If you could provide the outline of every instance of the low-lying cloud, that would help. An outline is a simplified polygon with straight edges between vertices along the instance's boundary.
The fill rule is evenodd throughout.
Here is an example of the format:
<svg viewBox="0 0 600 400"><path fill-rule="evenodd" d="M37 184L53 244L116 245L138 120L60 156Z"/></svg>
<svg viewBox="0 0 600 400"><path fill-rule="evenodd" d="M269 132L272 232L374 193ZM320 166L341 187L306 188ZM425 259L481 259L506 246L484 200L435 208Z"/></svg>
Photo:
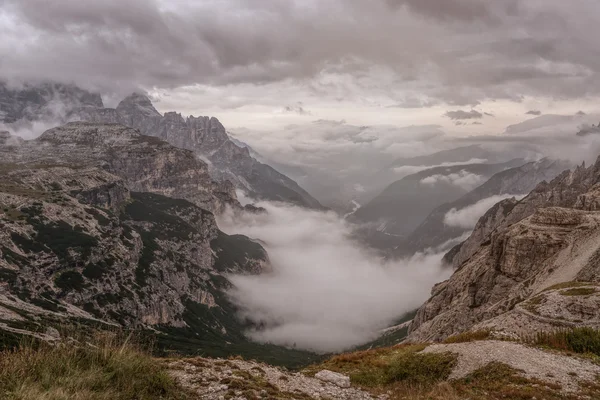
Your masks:
<svg viewBox="0 0 600 400"><path fill-rule="evenodd" d="M483 164L489 161L486 159L473 158L466 161L454 162L448 162L435 165L423 165L415 166L407 165L394 168L392 169L398 176L400 178L410 175L416 174L416 173L430 169L441 167L449 167L462 165L477 164Z"/></svg>
<svg viewBox="0 0 600 400"><path fill-rule="evenodd" d="M523 195L513 195L508 194L504 195L498 195L483 199L474 204L459 210L455 208L451 209L445 216L444 223L449 226L467 229L471 229L474 228L481 216L482 216L493 206L499 202L512 197L519 199L523 198Z"/></svg>
<svg viewBox="0 0 600 400"><path fill-rule="evenodd" d="M421 184L428 185L432 186L441 183L451 184L462 188L469 191L480 185L485 182L486 178L480 175L469 172L465 170L461 170L460 172L446 175L438 174L427 177L421 180Z"/></svg>
<svg viewBox="0 0 600 400"><path fill-rule="evenodd" d="M220 218L219 226L227 232L243 234L261 240L268 252L274 271L260 276L230 276L235 288L228 293L241 310L242 316L261 323L266 328L246 333L254 340L321 352L340 351L376 338L378 331L389 326L399 317L421 305L428 298L431 286L448 276L450 272L441 268L441 254L417 255L407 261L385 262L350 239L351 229L337 214L308 210L286 205L262 202L257 204L267 209L268 213L237 216L227 214Z"/></svg>
<svg viewBox="0 0 600 400"><path fill-rule="evenodd" d="M483 114L475 110L467 111L462 110L458 110L456 111L449 111L444 114L447 117L453 120L462 120L475 119L479 119L483 118ZM490 114L485 113L488 115Z"/></svg>

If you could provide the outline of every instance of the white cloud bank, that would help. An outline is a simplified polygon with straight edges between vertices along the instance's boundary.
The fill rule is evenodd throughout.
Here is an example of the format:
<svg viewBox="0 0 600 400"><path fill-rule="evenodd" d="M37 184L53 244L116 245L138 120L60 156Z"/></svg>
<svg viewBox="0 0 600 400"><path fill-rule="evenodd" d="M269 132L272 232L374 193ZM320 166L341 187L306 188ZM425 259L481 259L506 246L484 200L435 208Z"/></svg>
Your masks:
<svg viewBox="0 0 600 400"><path fill-rule="evenodd" d="M386 263L349 239L350 227L334 213L318 212L280 204L257 203L268 210L266 214L246 214L240 217L224 214L218 225L227 232L243 234L261 240L268 252L273 266L273 272L259 276L231 276L234 287L229 294L242 311L243 316L264 324L265 328L247 333L254 340L321 352L340 351L376 338L378 331L390 325L401 315L418 307L429 297L430 289L435 283L448 277L452 272L441 268L441 254L418 255L409 260Z"/></svg>
<svg viewBox="0 0 600 400"><path fill-rule="evenodd" d="M473 158L466 161L458 162L451 162L443 163L436 165L423 165L413 166L409 165L393 168L393 170L400 178L430 169L441 167L447 167L464 165L475 164L483 164L489 161L486 159Z"/></svg>
<svg viewBox="0 0 600 400"><path fill-rule="evenodd" d="M498 195L483 199L474 204L459 210L455 208L451 209L445 216L444 223L449 226L457 227L466 229L470 229L474 228L480 218L492 207L499 202L509 198L514 197L520 200L525 196L523 195L513 195L507 194L505 195Z"/></svg>
<svg viewBox="0 0 600 400"><path fill-rule="evenodd" d="M438 174L430 176L421 180L420 182L425 185L435 185L439 183L445 183L454 185L462 188L468 191L472 190L486 181L486 177L469 172L465 170L461 170L460 172L446 175Z"/></svg>

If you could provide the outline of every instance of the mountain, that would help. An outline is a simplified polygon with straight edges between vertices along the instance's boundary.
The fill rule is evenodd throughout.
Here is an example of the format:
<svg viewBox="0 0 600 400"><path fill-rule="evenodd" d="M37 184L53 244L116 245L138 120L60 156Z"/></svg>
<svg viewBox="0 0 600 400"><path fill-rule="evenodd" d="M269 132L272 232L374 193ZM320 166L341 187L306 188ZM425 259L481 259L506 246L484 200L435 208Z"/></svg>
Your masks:
<svg viewBox="0 0 600 400"><path fill-rule="evenodd" d="M76 325L78 330L122 327L151 332L161 349L226 356L230 354L271 354L277 363L295 357L307 357L306 353L251 343L243 335L249 324L237 318L237 311L224 294L231 286L228 274L259 274L270 270L268 255L259 243L245 236L224 234L217 226L214 215L208 208L219 210L226 204L240 210L239 204L225 189L233 191L231 184L222 188L210 179L207 166L190 151L177 148L156 138L143 136L137 130L119 125L76 122L47 131L38 139L17 144L0 145L0 310L0 335L31 335L45 339L48 327Z"/></svg>
<svg viewBox="0 0 600 400"><path fill-rule="evenodd" d="M77 120L99 122L116 122L138 129L145 135L158 137L178 147L194 151L198 155L209 162L211 173L216 179L222 181L229 180L238 188L244 190L251 197L264 200L289 202L304 207L321 209L321 205L295 182L271 167L258 161L251 155L249 147L236 144L228 135L223 125L214 117L191 117L184 118L180 113L170 112L161 115L146 96L136 93L127 97L119 103L116 109L96 107L82 107L74 110L67 116L71 120Z"/></svg>
<svg viewBox="0 0 600 400"><path fill-rule="evenodd" d="M431 297L419 310L411 326L409 338L414 341L440 340L457 333L469 330L492 329L510 337L529 335L562 327L588 326L598 328L597 309L600 269L597 264L600 257L600 194L598 187L600 181L600 159L587 169L584 164L571 171L565 171L550 182L542 182L526 197L520 201L510 199L496 205L480 219L471 237L450 257L458 268L451 278L433 288Z"/></svg>
<svg viewBox="0 0 600 400"><path fill-rule="evenodd" d="M477 221L489 207L489 203L493 204L507 197L529 194L540 182L551 180L570 167L570 163L549 159L544 159L529 163L497 173L482 185L455 201L444 204L432 211L422 223L398 247L395 252L398 255L407 255L430 248L436 248L449 243L454 239L460 238L471 231L473 226L469 225L469 220ZM451 216L460 217L468 221L461 221L458 217L456 221L448 221Z"/></svg>
<svg viewBox="0 0 600 400"><path fill-rule="evenodd" d="M103 105L100 95L94 94L72 85L49 83L34 85L27 84L13 89L0 81L0 122L7 123L14 123L20 120L35 121L33 120L54 119L64 115L74 108L87 106L92 107L102 107Z"/></svg>
<svg viewBox="0 0 600 400"><path fill-rule="evenodd" d="M522 164L522 160L513 160L507 163L497 164L473 164L438 167L429 169L407 176L402 179L391 184L381 193L365 205L361 207L348 218L352 222L372 225L376 231L389 236L402 237L411 233L427 216L434 209L442 204L454 201L467 193L474 187L485 181L498 172Z"/></svg>
<svg viewBox="0 0 600 400"><path fill-rule="evenodd" d="M244 191L251 197L264 200L289 202L304 207L322 209L321 204L291 179L253 157L248 146L239 146L230 138L222 124L214 117L193 117L183 118L181 114L170 112L163 115L157 111L148 97L142 94L135 93L122 100L116 108L105 108L100 96L71 85L47 83L38 85L27 85L18 89L10 89L5 85L0 85L0 121L10 128L33 121L53 121L55 125L69 121L116 123L138 129L145 135L158 137L180 148L191 150L208 162L210 172L214 178L220 181L231 181L235 187Z"/></svg>
<svg viewBox="0 0 600 400"><path fill-rule="evenodd" d="M436 166L447 163L457 163L455 162L466 164L469 160L476 159L485 160L491 163L494 162L500 162L501 158L495 153L487 150L478 145L470 145L441 151L431 154L413 157L404 157L396 159L388 168L394 168L406 166Z"/></svg>
<svg viewBox="0 0 600 400"><path fill-rule="evenodd" d="M221 212L228 206L240 208L233 185L228 182L217 182L212 180L207 164L197 158L193 152L175 147L155 137L143 136L137 130L116 124L74 122L48 130L35 140L25 141L16 145L0 147L0 154L3 163L46 165L64 165L99 168L123 179L131 190L141 192L149 192L187 200L211 212Z"/></svg>

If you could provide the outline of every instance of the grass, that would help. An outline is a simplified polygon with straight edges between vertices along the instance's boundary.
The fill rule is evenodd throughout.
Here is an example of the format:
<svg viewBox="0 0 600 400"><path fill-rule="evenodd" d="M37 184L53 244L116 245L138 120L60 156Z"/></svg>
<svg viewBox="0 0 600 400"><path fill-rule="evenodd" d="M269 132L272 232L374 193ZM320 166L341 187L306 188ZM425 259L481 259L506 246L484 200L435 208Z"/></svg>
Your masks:
<svg viewBox="0 0 600 400"><path fill-rule="evenodd" d="M127 340L121 340L111 333L95 338L94 344L66 345L51 346L44 343L34 343L22 344L17 350L0 352L0 398L8 400L157 400L185 400L189 398L168 374L163 363L152 358Z"/></svg>
<svg viewBox="0 0 600 400"><path fill-rule="evenodd" d="M586 327L580 327L569 329L561 329L551 332L538 332L532 337L524 338L525 342L535 345L557 350L582 354L592 354L600 357L600 330Z"/></svg>
<svg viewBox="0 0 600 400"><path fill-rule="evenodd" d="M581 287L579 288L574 288L566 290L560 292L560 295L565 296L585 296L594 294L597 291L596 288Z"/></svg>
<svg viewBox="0 0 600 400"><path fill-rule="evenodd" d="M375 395L387 395L390 400L402 399L421 400L496 400L505 399L530 400L534 398L552 400L564 399L575 400L578 394L564 394L559 385L522 377L518 371L503 363L491 363L458 380L447 380L457 359L451 353L431 354L423 354L419 352L428 345L400 345L393 347L338 355L318 365L314 365L302 371L309 376L323 369L327 369L349 375L353 384L359 386ZM584 394L588 394L592 398L599 398L600 387L585 388ZM481 335L474 333L468 337L463 337L464 341L477 340Z"/></svg>
<svg viewBox="0 0 600 400"><path fill-rule="evenodd" d="M461 343L477 341L486 340L490 338L491 330L480 330L476 331L469 331L449 337L443 342L447 344L457 343Z"/></svg>
<svg viewBox="0 0 600 400"><path fill-rule="evenodd" d="M419 352L427 346L423 345L401 345L390 348L386 348L350 353L336 356L320 365L310 367L304 371L310 376L322 369L328 369L349 375L353 383L367 388L384 387L400 381L410 385L431 386L448 378L456 361L456 357L450 353L438 354L423 354Z"/></svg>
<svg viewBox="0 0 600 400"><path fill-rule="evenodd" d="M591 285L589 284L591 283L581 282L572 281L568 282L563 282L549 287L543 290L545 291L564 289L577 288L587 286Z"/></svg>

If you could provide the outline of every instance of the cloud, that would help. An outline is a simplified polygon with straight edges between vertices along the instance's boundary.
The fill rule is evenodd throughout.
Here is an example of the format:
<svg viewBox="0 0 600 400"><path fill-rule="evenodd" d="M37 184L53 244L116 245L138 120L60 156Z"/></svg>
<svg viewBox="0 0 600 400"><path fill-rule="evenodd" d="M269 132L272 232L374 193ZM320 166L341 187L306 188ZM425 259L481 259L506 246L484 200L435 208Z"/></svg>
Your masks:
<svg viewBox="0 0 600 400"><path fill-rule="evenodd" d="M538 110L531 110L527 112L526 111L526 115L530 115L539 116L543 113L542 112Z"/></svg>
<svg viewBox="0 0 600 400"><path fill-rule="evenodd" d="M514 197L520 200L524 195L506 195L498 195L483 199L474 204L459 210L455 208L451 209L444 217L444 223L449 226L467 229L473 229L481 217L492 207L499 202L508 198Z"/></svg>
<svg viewBox="0 0 600 400"><path fill-rule="evenodd" d="M333 0L322 2L299 0L229 0L200 2L191 0L107 0L99 2L64 0L3 0L0 7L0 58L0 76L9 80L52 79L117 91L141 87L150 90L154 88L192 90L198 87L209 92L217 86L227 93L246 90L259 97L265 84L275 83L309 89L315 97L335 101L348 99L381 107L393 105L418 107L436 104L473 105L486 100L505 99L520 101L526 96L542 96L571 99L594 95L599 82L600 60L595 55L596 45L590 38L598 36L600 29L597 23L598 5L593 1L566 2L559 0L528 2L513 0L372 0ZM279 96L279 104L285 104L286 98Z"/></svg>
<svg viewBox="0 0 600 400"><path fill-rule="evenodd" d="M468 160L459 162L448 162L435 165L428 165L410 166L410 165L393 168L393 171L397 174L399 178L418 173L419 172L434 168L441 167L447 167L463 165L476 164L483 164L489 161L486 159L473 158Z"/></svg>
<svg viewBox="0 0 600 400"><path fill-rule="evenodd" d="M432 186L441 183L451 184L462 188L469 191L480 185L485 182L486 178L480 175L475 174L470 172L463 170L458 173L455 173L447 175L438 174L427 177L421 180L420 183L426 185L430 185Z"/></svg>
<svg viewBox="0 0 600 400"><path fill-rule="evenodd" d="M467 111L460 110L456 111L449 111L444 114L447 117L453 120L479 119L483 118L483 114L475 110Z"/></svg>
<svg viewBox="0 0 600 400"><path fill-rule="evenodd" d="M272 273L259 276L231 276L235 288L228 293L242 311L241 316L264 324L264 329L248 331L248 335L255 340L322 352L342 351L375 338L379 330L387 327L405 312L415 309L426 299L433 284L446 278L451 272L441 269L441 255L418 255L408 260L386 263L348 238L351 233L350 227L334 213L317 212L279 204L257 203L269 212L259 215L247 214L236 220L232 215L226 215L219 220L219 226L227 232L241 233L261 240L267 250L274 269Z"/></svg>
<svg viewBox="0 0 600 400"><path fill-rule="evenodd" d="M283 112L288 113L294 113L300 115L311 115L311 112L305 109L303 104L302 102L298 102L298 103L294 105L286 106L283 108Z"/></svg>

